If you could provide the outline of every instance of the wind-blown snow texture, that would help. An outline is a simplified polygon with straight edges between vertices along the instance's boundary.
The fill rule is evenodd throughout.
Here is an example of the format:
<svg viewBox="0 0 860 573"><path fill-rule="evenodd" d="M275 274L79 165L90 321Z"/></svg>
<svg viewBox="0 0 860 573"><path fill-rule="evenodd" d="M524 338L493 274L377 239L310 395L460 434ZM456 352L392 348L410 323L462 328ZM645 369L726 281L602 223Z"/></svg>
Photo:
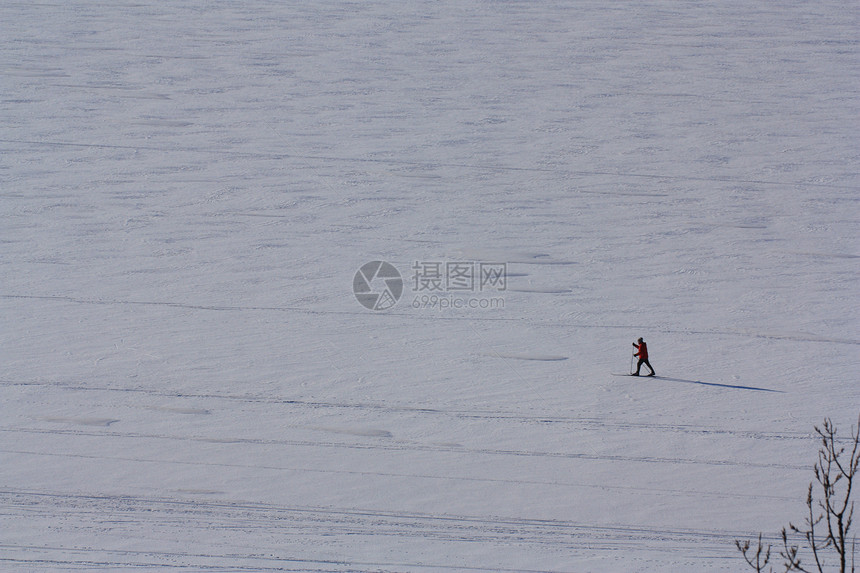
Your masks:
<svg viewBox="0 0 860 573"><path fill-rule="evenodd" d="M77 1L5 2L0 10L0 68L2 72L0 314L0 564L4 570L597 571L737 571L743 568L732 540L801 520L816 449L811 428L828 415L846 433L858 413L858 199L860 152L860 6L853 2L211 2L177 0L148 3ZM430 292L415 290L415 262L507 263L507 290L439 293L498 308L423 308ZM353 275L364 263L390 261L404 276L404 297L389 311L366 310L352 294ZM659 379L613 377L629 368L633 339L647 340Z"/></svg>

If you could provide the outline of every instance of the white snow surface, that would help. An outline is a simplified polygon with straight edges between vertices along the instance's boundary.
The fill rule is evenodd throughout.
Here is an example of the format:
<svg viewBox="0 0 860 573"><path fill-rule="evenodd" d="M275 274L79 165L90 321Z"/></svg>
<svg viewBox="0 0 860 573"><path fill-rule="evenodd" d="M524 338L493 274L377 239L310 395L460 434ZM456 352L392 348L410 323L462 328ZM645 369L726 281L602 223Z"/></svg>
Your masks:
<svg viewBox="0 0 860 573"><path fill-rule="evenodd" d="M817 446L812 427L829 415L844 435L858 418L860 216L860 3L839 1L445 1L275 2L9 0L0 7L0 354L0 569L7 571L739 571L745 568L732 541L762 532L772 541L787 521L801 522ZM506 290L433 291L417 288L415 263L506 263ZM353 276L368 261L389 261L403 275L403 297L389 310L367 310L353 296ZM626 378L633 341L644 336L659 378Z"/></svg>

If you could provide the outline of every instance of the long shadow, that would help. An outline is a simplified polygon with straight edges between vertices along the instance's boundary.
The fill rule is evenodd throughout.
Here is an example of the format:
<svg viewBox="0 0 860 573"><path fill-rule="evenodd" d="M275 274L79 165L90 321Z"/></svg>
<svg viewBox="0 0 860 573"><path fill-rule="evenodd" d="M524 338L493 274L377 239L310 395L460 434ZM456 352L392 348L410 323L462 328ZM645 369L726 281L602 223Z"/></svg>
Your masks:
<svg viewBox="0 0 860 573"><path fill-rule="evenodd" d="M763 388L738 385L733 385L683 379L660 376L655 376L654 379L676 382L688 383L716 387L732 389L757 391L764 392L781 393L785 393L785 391Z"/></svg>

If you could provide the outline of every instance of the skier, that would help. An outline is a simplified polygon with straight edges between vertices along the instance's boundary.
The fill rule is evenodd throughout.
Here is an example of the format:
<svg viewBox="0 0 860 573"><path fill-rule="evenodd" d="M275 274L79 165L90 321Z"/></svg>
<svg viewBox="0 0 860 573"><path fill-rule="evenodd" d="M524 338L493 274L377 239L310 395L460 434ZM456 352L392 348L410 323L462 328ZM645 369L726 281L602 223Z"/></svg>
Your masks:
<svg viewBox="0 0 860 573"><path fill-rule="evenodd" d="M633 343L633 345L638 351L633 355L639 358L634 376L639 376L641 367L644 363L648 367L651 372L648 376L655 376L655 372L648 359L648 353L647 346L644 340L640 337L638 343Z"/></svg>

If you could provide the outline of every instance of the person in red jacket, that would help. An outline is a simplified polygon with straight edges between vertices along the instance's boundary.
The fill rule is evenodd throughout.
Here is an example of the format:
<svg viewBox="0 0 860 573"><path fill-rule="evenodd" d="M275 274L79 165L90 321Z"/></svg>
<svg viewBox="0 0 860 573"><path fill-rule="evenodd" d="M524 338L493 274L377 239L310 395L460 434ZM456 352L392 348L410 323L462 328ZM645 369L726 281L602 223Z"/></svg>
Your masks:
<svg viewBox="0 0 860 573"><path fill-rule="evenodd" d="M639 376L641 367L644 363L648 367L651 372L648 376L655 376L655 372L648 359L648 350L645 341L640 337L638 343L633 343L633 345L638 351L633 355L639 358L634 376Z"/></svg>

